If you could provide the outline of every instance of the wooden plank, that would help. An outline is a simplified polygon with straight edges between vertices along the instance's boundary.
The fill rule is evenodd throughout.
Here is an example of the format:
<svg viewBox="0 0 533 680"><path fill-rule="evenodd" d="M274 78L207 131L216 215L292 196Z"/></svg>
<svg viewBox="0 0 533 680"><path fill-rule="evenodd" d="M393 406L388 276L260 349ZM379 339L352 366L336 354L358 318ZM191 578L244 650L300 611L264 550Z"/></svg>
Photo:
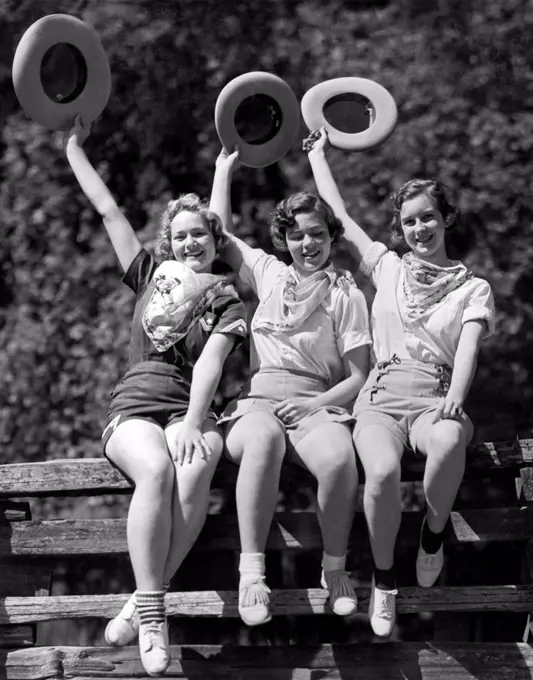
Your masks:
<svg viewBox="0 0 533 680"><path fill-rule="evenodd" d="M103 458L54 460L34 463L9 464L0 466L0 498L6 498L57 495L85 495L109 493L131 493L131 484ZM533 465L533 439L517 439L499 442L478 443L470 447L467 456L467 470L478 475L482 469L488 471L526 465ZM215 475L215 484L226 486L234 483L237 472L237 467L223 461ZM406 455L403 467L405 478L419 477L423 468L423 461ZM294 466L286 466L283 476L305 478L310 476L302 472L296 472Z"/></svg>
<svg viewBox="0 0 533 680"><path fill-rule="evenodd" d="M275 646L171 646L172 661L164 677L197 678L233 677L239 680L277 678L285 680L310 680L314 678L341 678L345 680L382 680L386 678L408 680L442 680L448 678L456 680L529 680L533 677L533 649L524 643L391 643L386 645L376 644L365 644L279 647ZM3 677L9 680L43 680L57 678L132 678L145 676L135 645L119 649L102 647L56 647L27 649L0 653L0 668L5 668Z"/></svg>
<svg viewBox="0 0 533 680"><path fill-rule="evenodd" d="M422 611L481 611L526 612L533 611L533 586L503 585L499 586L439 587L428 589L413 587L401 589L397 599L397 613L414 613ZM31 623L64 619L95 618L109 619L116 616L130 595L110 595L27 597L12 597L0 598L0 625ZM238 591L193 591L167 594L166 601L167 615L171 617L195 617L238 618ZM332 614L327 602L327 592L321 588L310 589L272 590L272 612L275 616ZM370 593L370 588L357 588L360 612L367 612Z"/></svg>
<svg viewBox="0 0 533 680"><path fill-rule="evenodd" d="M123 554L127 552L126 531L126 519L77 519L22 522L17 522L0 529L0 557L15 556L60 556L94 554ZM499 508L453 512L446 533L446 540L452 543L525 540L530 539L533 522L533 506L523 507ZM314 512L277 513L269 535L267 549L272 550L321 548L322 542L319 528ZM240 546L236 516L221 514L208 517L204 528L193 550L207 552L218 550L240 550ZM406 512L403 517L399 540L407 545L418 545L422 513ZM366 525L362 512L357 512L351 537L351 546L355 548L368 543Z"/></svg>

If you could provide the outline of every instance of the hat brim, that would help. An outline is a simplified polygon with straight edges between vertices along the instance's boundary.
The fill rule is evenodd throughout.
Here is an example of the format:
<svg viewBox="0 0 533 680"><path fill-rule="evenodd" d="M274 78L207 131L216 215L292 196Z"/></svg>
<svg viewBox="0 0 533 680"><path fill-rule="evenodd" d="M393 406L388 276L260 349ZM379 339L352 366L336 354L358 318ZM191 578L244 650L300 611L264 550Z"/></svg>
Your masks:
<svg viewBox="0 0 533 680"><path fill-rule="evenodd" d="M12 72L14 88L18 99L25 112L36 122L50 129L57 130L65 130L72 127L75 117L80 114L83 124L88 124L99 116L107 104L111 90L111 76L108 60L97 33L94 29L79 19L65 14L53 14L45 17L32 24L22 37L17 47L14 58ZM74 99L63 102L53 100L45 92L41 79L41 67L43 59L48 50L60 43L66 43L77 49L84 59L86 68L86 79L83 89Z"/></svg>
<svg viewBox="0 0 533 680"><path fill-rule="evenodd" d="M386 140L394 130L397 120L397 107L391 94L383 87L374 81L362 78L352 77L345 77L325 81L316 85L307 91L301 101L302 117L310 131L325 127L331 145L344 150L360 151L372 148ZM330 100L344 95L361 95L369 100L373 108L374 119L368 129L359 132L349 133L339 130L326 120L324 109Z"/></svg>
<svg viewBox="0 0 533 680"><path fill-rule="evenodd" d="M225 86L218 96L215 107L215 124L218 135L224 147L230 152L238 145L240 162L246 166L259 168L268 166L280 160L289 150L294 143L298 134L300 117L298 101L289 85L279 77L265 72L250 72L237 77ZM273 137L264 143L250 144L242 138L236 127L235 115L239 106L248 98L256 95L264 95L274 100L280 113L280 124Z"/></svg>

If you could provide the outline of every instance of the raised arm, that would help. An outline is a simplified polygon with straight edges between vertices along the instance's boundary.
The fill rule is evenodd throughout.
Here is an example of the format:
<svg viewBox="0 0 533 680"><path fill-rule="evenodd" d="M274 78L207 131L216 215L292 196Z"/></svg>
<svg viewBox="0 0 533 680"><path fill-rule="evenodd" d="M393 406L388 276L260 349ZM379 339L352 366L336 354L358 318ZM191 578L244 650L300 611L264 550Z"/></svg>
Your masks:
<svg viewBox="0 0 533 680"><path fill-rule="evenodd" d="M354 257L360 261L363 254L373 242L365 232L347 213L345 205L332 174L326 157L327 135L325 129L321 128L317 140L304 144L308 151L308 156L317 188L320 195L332 208L335 214L341 221L345 230L344 238L351 247Z"/></svg>
<svg viewBox="0 0 533 680"><path fill-rule="evenodd" d="M119 208L109 190L88 159L83 148L83 143L90 133L90 128L82 126L78 115L72 129L69 134L66 146L66 156L81 188L96 210L100 214L122 269L126 272L129 268L133 260L141 250L142 246L129 222Z"/></svg>
<svg viewBox="0 0 533 680"><path fill-rule="evenodd" d="M242 262L252 255L253 248L233 234L233 222L231 206L231 183L234 171L238 166L238 149L230 154L223 148L217 159L210 202L210 209L221 217L224 231L230 238L229 243L220 254L221 258L236 272L240 270Z"/></svg>

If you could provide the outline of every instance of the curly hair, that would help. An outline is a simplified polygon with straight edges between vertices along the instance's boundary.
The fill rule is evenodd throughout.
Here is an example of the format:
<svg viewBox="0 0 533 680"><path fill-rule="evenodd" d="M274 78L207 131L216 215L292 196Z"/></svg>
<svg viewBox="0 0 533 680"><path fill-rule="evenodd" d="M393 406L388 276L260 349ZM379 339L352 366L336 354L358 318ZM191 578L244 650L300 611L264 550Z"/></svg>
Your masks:
<svg viewBox="0 0 533 680"><path fill-rule="evenodd" d="M228 236L224 233L221 220L217 214L209 210L207 201L200 199L199 196L193 193L180 195L177 199L169 201L161 219L161 222L155 246L155 253L164 260L174 259L171 243L171 224L178 213L186 211L199 214L205 225L210 231L214 239L217 255L224 248L228 241Z"/></svg>
<svg viewBox="0 0 533 680"><path fill-rule="evenodd" d="M441 214L448 228L452 228L456 226L459 220L459 213L452 197L451 189L439 180L430 180L415 178L404 183L390 198L393 203L393 216L391 222L391 243L393 246L404 244L405 240L401 224L400 213L404 202L426 192L432 200L436 208Z"/></svg>
<svg viewBox="0 0 533 680"><path fill-rule="evenodd" d="M331 207L320 197L312 193L300 192L289 197L278 204L271 216L270 233L274 247L280 251L287 251L286 234L288 229L293 228L296 224L295 215L315 213L323 218L333 243L337 242L344 231L341 221L335 216Z"/></svg>

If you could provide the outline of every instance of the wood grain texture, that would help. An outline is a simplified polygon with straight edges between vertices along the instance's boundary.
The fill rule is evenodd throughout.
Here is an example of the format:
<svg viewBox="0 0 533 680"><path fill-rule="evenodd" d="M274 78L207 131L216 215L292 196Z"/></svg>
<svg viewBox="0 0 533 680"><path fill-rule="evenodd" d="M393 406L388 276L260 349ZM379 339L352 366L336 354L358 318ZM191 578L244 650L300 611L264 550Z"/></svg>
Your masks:
<svg viewBox="0 0 533 680"><path fill-rule="evenodd" d="M171 678L236 678L240 680L265 680L272 678L283 680L311 680L338 678L344 680L452 680L531 680L533 676L533 650L529 645L518 643L392 643L388 644L370 644L275 647L171 646L172 663L164 675ZM128 678L145 677L136 645L120 649L101 647L54 647L0 652L0 667L6 680L40 680L60 678Z"/></svg>
<svg viewBox="0 0 533 680"><path fill-rule="evenodd" d="M73 459L56 460L34 463L11 464L0 466L0 498L11 498L23 496L72 495L85 495L109 493L131 493L131 484L103 458ZM533 439L517 439L508 441L480 443L470 447L467 454L467 474L479 475L480 471L490 471L528 465L533 465ZM230 486L235 483L237 468L223 460L215 476L214 484L220 486ZM420 478L423 468L423 461L407 454L403 463L404 478ZM288 465L283 472L284 481L289 484L292 479L300 480L309 479L309 475Z"/></svg>
<svg viewBox="0 0 533 680"><path fill-rule="evenodd" d="M126 532L126 519L82 519L78 520L60 520L16 522L0 529L0 557L17 556L62 556L92 554L108 554L127 553ZM444 540L454 543L525 540L530 538L533 525L533 506L452 512ZM321 547L322 540L315 514L310 512L277 513L269 535L267 548L271 550L298 549L316 549ZM208 517L204 528L193 550L207 552L222 550L240 550L240 544L236 516L219 514ZM418 545L422 513L408 512L403 515L399 540L408 545ZM350 544L352 548L368 544L366 525L362 513L358 512L355 517Z"/></svg>
<svg viewBox="0 0 533 680"><path fill-rule="evenodd" d="M429 589L414 587L400 589L397 601L397 613L413 613L423 611L481 611L526 612L533 611L533 586L507 586L436 587ZM0 598L0 625L31 623L54 620L86 618L92 617L107 619L113 618L127 601L128 595L115 595L63 596L37 597L10 597ZM165 601L168 617L195 617L238 618L238 591L193 591L167 594ZM331 614L327 599L327 592L321 588L311 589L272 590L271 610L274 616L293 615ZM370 593L369 588L357 588L360 612L367 612Z"/></svg>

